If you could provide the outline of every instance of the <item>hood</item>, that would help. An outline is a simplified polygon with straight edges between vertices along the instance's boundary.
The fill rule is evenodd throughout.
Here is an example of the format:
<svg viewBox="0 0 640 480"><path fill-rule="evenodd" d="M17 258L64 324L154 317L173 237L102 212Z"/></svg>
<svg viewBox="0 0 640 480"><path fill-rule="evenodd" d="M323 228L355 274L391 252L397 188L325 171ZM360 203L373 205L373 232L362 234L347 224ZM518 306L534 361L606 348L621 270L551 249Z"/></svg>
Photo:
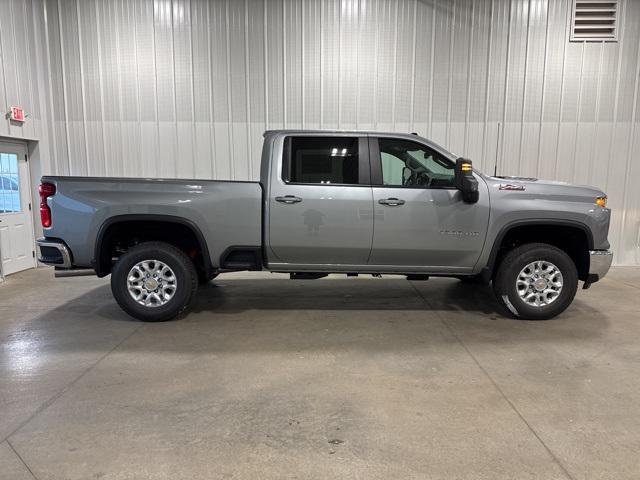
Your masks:
<svg viewBox="0 0 640 480"><path fill-rule="evenodd" d="M497 191L504 192L520 193L540 195L549 195L555 197L564 196L578 198L583 197L587 199L591 202L595 197L604 196L605 192L598 188L593 186L574 184L562 181L546 180L542 180L528 177L506 176L485 176L484 178L490 188Z"/></svg>

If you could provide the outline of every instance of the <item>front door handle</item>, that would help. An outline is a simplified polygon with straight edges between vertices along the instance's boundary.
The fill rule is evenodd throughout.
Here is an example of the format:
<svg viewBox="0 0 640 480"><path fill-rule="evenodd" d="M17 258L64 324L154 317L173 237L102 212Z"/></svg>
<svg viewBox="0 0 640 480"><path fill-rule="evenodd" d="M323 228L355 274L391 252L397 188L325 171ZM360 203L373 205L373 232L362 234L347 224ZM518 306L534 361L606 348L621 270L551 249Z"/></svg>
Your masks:
<svg viewBox="0 0 640 480"><path fill-rule="evenodd" d="M281 203L292 204L302 202L302 198L291 195L286 195L284 196L279 196L275 197L276 201Z"/></svg>
<svg viewBox="0 0 640 480"><path fill-rule="evenodd" d="M392 198L382 199L379 200L378 203L383 205L394 206L400 206L405 204L404 200L393 197Z"/></svg>

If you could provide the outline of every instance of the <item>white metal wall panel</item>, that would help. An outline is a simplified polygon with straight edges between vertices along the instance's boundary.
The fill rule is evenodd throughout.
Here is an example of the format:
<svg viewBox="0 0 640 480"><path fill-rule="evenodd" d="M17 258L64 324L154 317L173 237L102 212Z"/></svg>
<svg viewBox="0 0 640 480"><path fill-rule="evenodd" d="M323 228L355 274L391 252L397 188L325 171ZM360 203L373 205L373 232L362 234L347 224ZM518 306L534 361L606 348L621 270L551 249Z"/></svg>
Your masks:
<svg viewBox="0 0 640 480"><path fill-rule="evenodd" d="M321 85L320 92L321 98L320 125L326 128L339 128L340 106L339 77L340 47L340 16L341 2L330 0L321 0L321 39ZM290 126L285 116L284 122L286 126ZM287 85L285 84L285 93Z"/></svg>
<svg viewBox="0 0 640 480"><path fill-rule="evenodd" d="M618 264L640 264L640 188L640 166L636 153L640 147L639 109L640 1L622 0L618 43L571 43L568 28L572 0L0 0L0 102L5 110L13 104L24 106L30 116L22 127L0 118L0 135L39 139L43 173L84 175L147 176L255 179L258 174L262 130L274 128L352 128L419 132L470 158L491 174L497 161L499 173L528 175L598 185L608 192L614 213L610 236Z"/></svg>
<svg viewBox="0 0 640 480"><path fill-rule="evenodd" d="M233 178L249 178L248 122L247 107L249 100L247 96L247 57L245 15L245 1L227 1L227 50L229 54L229 65L228 76L229 84L230 114L231 134L230 138L233 154L231 166ZM236 158L241 160L235 162Z"/></svg>
<svg viewBox="0 0 640 480"><path fill-rule="evenodd" d="M146 176L157 175L160 155L160 150L157 93L156 44L155 39L154 6L153 0L141 0L135 2L134 45L136 62L137 94L138 104L139 126L138 133L139 153L138 161L134 162L138 167L140 174Z"/></svg>
<svg viewBox="0 0 640 480"><path fill-rule="evenodd" d="M20 105L20 83L18 75L18 68L19 60L17 56L17 45L25 40L16 38L15 24L18 20L18 15L15 7L20 5L12 1L5 1L0 4L0 54L2 57L2 85L5 103L7 107L5 113L11 105ZM20 125L10 125L8 120L4 119L3 132L19 135L23 134L23 127Z"/></svg>

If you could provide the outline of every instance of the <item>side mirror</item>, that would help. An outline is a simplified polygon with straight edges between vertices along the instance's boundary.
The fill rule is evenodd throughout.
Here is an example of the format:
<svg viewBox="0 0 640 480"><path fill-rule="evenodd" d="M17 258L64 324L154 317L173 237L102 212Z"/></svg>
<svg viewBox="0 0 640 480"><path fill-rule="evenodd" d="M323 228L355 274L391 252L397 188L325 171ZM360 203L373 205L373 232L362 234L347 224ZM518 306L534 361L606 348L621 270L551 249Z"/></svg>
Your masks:
<svg viewBox="0 0 640 480"><path fill-rule="evenodd" d="M456 160L455 171L455 187L461 191L464 203L476 203L479 198L478 184L473 175L472 162L467 159L459 158Z"/></svg>

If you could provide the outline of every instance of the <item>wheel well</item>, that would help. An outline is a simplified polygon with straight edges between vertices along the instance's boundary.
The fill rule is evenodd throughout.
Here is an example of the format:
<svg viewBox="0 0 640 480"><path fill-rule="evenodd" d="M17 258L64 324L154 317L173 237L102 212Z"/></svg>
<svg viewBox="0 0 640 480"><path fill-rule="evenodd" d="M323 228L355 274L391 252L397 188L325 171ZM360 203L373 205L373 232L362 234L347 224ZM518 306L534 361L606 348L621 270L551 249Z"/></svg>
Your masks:
<svg viewBox="0 0 640 480"><path fill-rule="evenodd" d="M588 277L589 263L589 240L585 231L581 227L566 225L544 224L530 224L517 226L508 230L501 240L495 256L495 260L492 271L492 277L496 272L502 259L507 252L518 246L528 243L547 243L553 245L567 253L576 266L579 280L584 280Z"/></svg>
<svg viewBox="0 0 640 480"><path fill-rule="evenodd" d="M115 221L101 231L96 245L95 266L98 276L104 276L110 273L116 260L130 248L140 243L148 241L160 241L168 243L178 248L191 258L199 274L208 275L211 270L211 266L208 251L201 236L196 232L192 226L179 222L168 220L136 220Z"/></svg>

